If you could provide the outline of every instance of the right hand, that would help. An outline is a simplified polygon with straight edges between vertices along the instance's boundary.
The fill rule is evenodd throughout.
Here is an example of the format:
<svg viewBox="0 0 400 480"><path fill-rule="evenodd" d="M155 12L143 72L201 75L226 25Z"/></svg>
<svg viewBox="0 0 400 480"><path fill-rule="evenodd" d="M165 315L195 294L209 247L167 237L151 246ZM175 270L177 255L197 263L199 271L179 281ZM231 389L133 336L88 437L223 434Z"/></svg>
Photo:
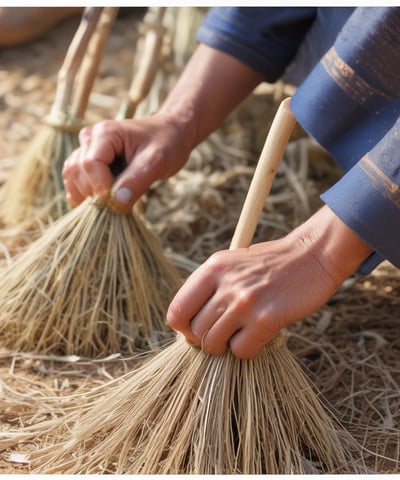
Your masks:
<svg viewBox="0 0 400 480"><path fill-rule="evenodd" d="M170 304L166 318L168 324L174 329L183 333L190 344L196 346L213 355L223 354L229 347L237 358L244 359L251 358L284 327L308 316L324 305L346 278L353 273L372 252L371 248L325 204L306 221L283 238L255 244L249 247L216 252L188 277Z"/></svg>
<svg viewBox="0 0 400 480"><path fill-rule="evenodd" d="M96 195L106 202L110 202L114 208L122 212L129 211L133 205L149 188L156 180L168 178L182 168L189 156L192 147L188 141L187 135L179 125L166 115L160 114L138 120L107 120L82 129L79 136L80 146L65 161L62 173L68 202L73 206L77 206L88 196ZM124 156L127 166L117 179L114 179L109 167L115 158L120 155Z"/></svg>

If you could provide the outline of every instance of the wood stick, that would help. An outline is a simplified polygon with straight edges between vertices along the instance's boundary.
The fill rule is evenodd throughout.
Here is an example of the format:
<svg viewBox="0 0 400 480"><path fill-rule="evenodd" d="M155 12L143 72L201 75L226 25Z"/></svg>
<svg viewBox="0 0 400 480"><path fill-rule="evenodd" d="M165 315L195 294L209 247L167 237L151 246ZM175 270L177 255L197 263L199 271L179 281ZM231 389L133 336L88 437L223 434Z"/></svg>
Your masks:
<svg viewBox="0 0 400 480"><path fill-rule="evenodd" d="M102 7L86 7L84 11L78 28L69 46L63 63L58 73L55 99L52 106L52 111L56 112L60 111L65 112L70 102L72 95L74 81L92 35L96 27L98 20L103 9Z"/></svg>
<svg viewBox="0 0 400 480"><path fill-rule="evenodd" d="M73 115L77 118L83 118L87 107L92 89L101 64L108 38L119 9L118 7L105 7L102 12L96 29L91 39L81 66L72 106Z"/></svg>
<svg viewBox="0 0 400 480"><path fill-rule="evenodd" d="M262 151L247 195L230 245L230 249L248 247L251 243L259 218L267 197L269 193L278 167L295 124L296 120L290 108L290 97L281 102L268 134Z"/></svg>
<svg viewBox="0 0 400 480"><path fill-rule="evenodd" d="M125 103L121 107L116 118L132 118L134 115L139 104L148 94L155 78L159 64L159 56L161 49L165 30L162 21L167 7L157 7L151 9L145 16L142 26L145 32L143 42L143 48L140 52L140 58L137 65L134 69L132 82L128 92L128 97Z"/></svg>

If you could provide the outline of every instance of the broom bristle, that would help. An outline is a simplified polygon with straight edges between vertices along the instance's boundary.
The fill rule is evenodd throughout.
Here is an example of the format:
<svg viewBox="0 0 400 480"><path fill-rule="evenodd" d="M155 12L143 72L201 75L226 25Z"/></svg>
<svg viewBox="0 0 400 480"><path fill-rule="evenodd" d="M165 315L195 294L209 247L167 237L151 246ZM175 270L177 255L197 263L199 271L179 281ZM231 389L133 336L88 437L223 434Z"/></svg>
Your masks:
<svg viewBox="0 0 400 480"><path fill-rule="evenodd" d="M0 280L0 295L2 307L0 313L0 345L8 349L41 353L74 354L89 357L101 357L115 352L130 353L156 345L171 333L164 320L166 308L181 283L181 277L166 257L156 238L137 216L132 214L122 215L114 212L104 205L92 199L88 199L47 228L41 237L32 243L3 270Z"/></svg>
<svg viewBox="0 0 400 480"><path fill-rule="evenodd" d="M22 439L34 438L42 447L30 454L34 473L98 474L103 473L132 474L283 474L322 473L357 473L365 471L360 450L356 443L331 417L323 407L297 362L284 344L267 346L253 359L241 361L228 352L222 356L214 357L190 346L179 336L172 344L150 358L141 367L93 392L86 406L79 405L60 418L40 423L27 428L24 433L3 435L2 449Z"/></svg>
<svg viewBox="0 0 400 480"><path fill-rule="evenodd" d="M19 161L15 170L2 188L0 204L2 219L6 225L16 225L21 222L26 223L28 218L34 220L40 209L42 216L45 211L49 221L58 218L68 210L61 174L63 164L65 160L79 144L78 131L83 126L81 122L65 117L65 119L57 118L57 123L51 124L52 119L41 127L26 151ZM43 206L48 208L44 211Z"/></svg>

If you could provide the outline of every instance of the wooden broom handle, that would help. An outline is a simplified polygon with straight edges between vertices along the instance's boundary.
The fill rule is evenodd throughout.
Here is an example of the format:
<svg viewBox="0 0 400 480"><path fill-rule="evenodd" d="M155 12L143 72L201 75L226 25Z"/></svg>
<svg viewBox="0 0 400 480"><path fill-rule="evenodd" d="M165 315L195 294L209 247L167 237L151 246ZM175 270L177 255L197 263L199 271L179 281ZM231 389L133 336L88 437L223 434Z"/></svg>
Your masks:
<svg viewBox="0 0 400 480"><path fill-rule="evenodd" d="M128 98L118 114L117 118L132 118L134 115L139 104L148 94L155 78L159 63L159 56L162 46L165 29L162 22L167 7L156 7L147 13L148 18L145 17L143 24L146 29L144 39L144 48L138 66L137 70L134 75L128 94Z"/></svg>
<svg viewBox="0 0 400 480"><path fill-rule="evenodd" d="M281 102L273 121L255 170L254 175L252 180L230 245L230 249L247 247L251 244L257 225L259 218L272 185L275 175L289 139L295 125L296 120L290 108L290 97Z"/></svg>
<svg viewBox="0 0 400 480"><path fill-rule="evenodd" d="M95 32L94 32L89 44L82 64L79 73L78 81L72 105L72 113L78 119L83 118L88 104L91 91L97 75L111 29L113 25L119 9L118 7L105 7L102 12Z"/></svg>
<svg viewBox="0 0 400 480"><path fill-rule="evenodd" d="M63 63L58 73L55 99L52 106L52 110L56 112L59 111L66 112L72 95L74 80L79 68L85 53L91 37L95 29L103 7L86 7L82 15L80 23L76 32L69 46Z"/></svg>

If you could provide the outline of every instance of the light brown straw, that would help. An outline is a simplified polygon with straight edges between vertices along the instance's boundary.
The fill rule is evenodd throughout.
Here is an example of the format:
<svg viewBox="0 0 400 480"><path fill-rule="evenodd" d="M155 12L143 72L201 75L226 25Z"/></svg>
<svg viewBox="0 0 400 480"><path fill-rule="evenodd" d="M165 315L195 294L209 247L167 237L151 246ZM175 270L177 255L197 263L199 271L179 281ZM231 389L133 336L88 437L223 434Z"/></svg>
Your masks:
<svg viewBox="0 0 400 480"><path fill-rule="evenodd" d="M0 311L0 347L28 352L49 352L66 355L73 354L89 357L103 357L111 353L131 353L157 346L173 332L165 325L164 317L168 304L181 282L180 276L167 260L156 238L138 216L133 214L122 215L112 211L102 203L88 198L84 203L69 212L48 227L38 239L33 242L4 269L0 278L0 296L2 307Z"/></svg>
<svg viewBox="0 0 400 480"><path fill-rule="evenodd" d="M97 473L140 474L290 474L315 473L352 473L365 471L361 451L351 437L335 422L297 363L280 337L249 360L239 360L229 351L220 356L212 356L187 344L180 334L171 345L119 380L104 385L87 397L87 403L71 410L63 417L27 427L23 433L3 435L2 448L14 445L17 440L39 439L48 444L47 448L37 450L30 455L34 473L54 473L93 474ZM293 126L287 100L279 109Z"/></svg>

